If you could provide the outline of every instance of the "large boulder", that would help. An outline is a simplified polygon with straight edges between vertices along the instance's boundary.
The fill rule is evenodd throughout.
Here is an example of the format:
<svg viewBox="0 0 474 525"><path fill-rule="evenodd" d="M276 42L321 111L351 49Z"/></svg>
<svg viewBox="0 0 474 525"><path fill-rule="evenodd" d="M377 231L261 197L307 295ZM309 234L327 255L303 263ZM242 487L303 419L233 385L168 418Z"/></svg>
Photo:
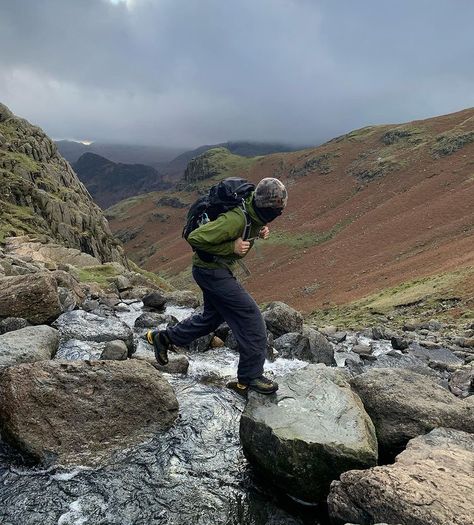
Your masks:
<svg viewBox="0 0 474 525"><path fill-rule="evenodd" d="M25 319L34 324L42 324L52 322L62 313L62 309L55 279L48 274L31 274L27 275L0 278L0 318L13 317L20 317Z"/></svg>
<svg viewBox="0 0 474 525"><path fill-rule="evenodd" d="M118 319L113 317L103 317L80 310L65 313L58 318L53 325L59 329L62 342L73 338L80 341L108 342L109 341L120 340L124 341L127 346L130 355L135 350L135 345L132 331L125 323Z"/></svg>
<svg viewBox="0 0 474 525"><path fill-rule="evenodd" d="M373 425L357 395L352 391L343 372L320 365L311 365L281 379L277 395L265 396L251 393L240 422L240 437L244 452L249 461L269 480L294 497L311 502L322 501L327 495L331 481L338 478L341 473L353 469L363 469L375 465L377 460L377 444Z"/></svg>
<svg viewBox="0 0 474 525"><path fill-rule="evenodd" d="M190 308L198 308L200 304L199 299L197 295L191 291L187 290L180 290L172 292L166 294L166 305L171 305Z"/></svg>
<svg viewBox="0 0 474 525"><path fill-rule="evenodd" d="M302 333L303 329L303 316L297 311L284 303L276 301L269 304L263 313L263 317L265 321L267 328L275 337L279 337L284 334L294 332Z"/></svg>
<svg viewBox="0 0 474 525"><path fill-rule="evenodd" d="M432 368L440 370L446 370L453 371L463 365L464 361L458 357L450 350L446 348L428 348L415 344L414 344L409 347L408 353L424 361Z"/></svg>
<svg viewBox="0 0 474 525"><path fill-rule="evenodd" d="M334 349L325 336L314 329L309 327L304 327L303 334L297 333L288 333L281 336L274 341L274 346L281 357L301 359L313 363L322 363L328 365L336 365L334 357Z"/></svg>
<svg viewBox="0 0 474 525"><path fill-rule="evenodd" d="M342 474L340 481L334 481L328 500L330 514L335 525L342 525L349 521L362 525L369 525L383 520L391 524L418 525L474 525L474 486L472 477L474 461L474 435L453 429L438 428L426 435L418 437L410 441L406 450L397 457L395 464L373 468L363 471L352 471Z"/></svg>
<svg viewBox="0 0 474 525"><path fill-rule="evenodd" d="M392 458L403 449L408 441L416 436L424 434L438 427L449 427L474 433L474 407L459 399L431 378L409 370L399 369L372 369L351 379L351 385L360 397L375 426L381 455L388 458Z"/></svg>
<svg viewBox="0 0 474 525"><path fill-rule="evenodd" d="M59 342L59 335L58 331L48 326L42 325L41 326L27 327L0 335L0 367L13 365L20 363L47 360L51 359L57 351Z"/></svg>
<svg viewBox="0 0 474 525"><path fill-rule="evenodd" d="M92 464L109 455L112 450L126 447L150 437L155 432L169 427L177 417L178 405L173 389L158 371L148 364L138 360L123 361L51 361L23 364L7 368L0 378L0 425L2 436L28 456L45 463L57 461L63 463Z"/></svg>

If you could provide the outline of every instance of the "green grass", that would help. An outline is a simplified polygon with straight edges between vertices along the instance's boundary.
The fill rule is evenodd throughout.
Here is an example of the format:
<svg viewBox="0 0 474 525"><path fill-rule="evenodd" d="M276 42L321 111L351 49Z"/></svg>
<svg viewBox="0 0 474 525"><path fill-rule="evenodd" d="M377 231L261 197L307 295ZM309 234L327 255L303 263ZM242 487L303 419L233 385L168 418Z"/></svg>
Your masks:
<svg viewBox="0 0 474 525"><path fill-rule="evenodd" d="M133 262L129 260L129 266L132 271L139 273L148 279L159 287L165 291L174 291L174 287L168 280L157 274L143 269Z"/></svg>
<svg viewBox="0 0 474 525"><path fill-rule="evenodd" d="M5 239L10 236L16 236L26 234L33 234L47 231L47 225L43 219L35 214L31 208L24 206L20 206L4 201L0 199L0 243L4 243Z"/></svg>
<svg viewBox="0 0 474 525"><path fill-rule="evenodd" d="M465 132L455 130L437 136L431 150L434 157L437 158L450 155L464 147L466 145L474 142L474 131L469 131Z"/></svg>
<svg viewBox="0 0 474 525"><path fill-rule="evenodd" d="M261 156L255 157L244 157L233 154L225 148L220 147L211 149L190 161L186 170L184 180L180 189L191 190L198 190L207 187L224 178L232 176L241 176L245 178L249 170L255 162L262 158Z"/></svg>
<svg viewBox="0 0 474 525"><path fill-rule="evenodd" d="M109 283L120 274L120 273L114 265L110 263L106 263L101 265L86 267L77 269L77 273L80 281L86 283L96 283L100 285L105 285Z"/></svg>
<svg viewBox="0 0 474 525"><path fill-rule="evenodd" d="M338 223L330 229L322 232L311 232L297 233L280 230L273 230L269 238L265 242L266 244L275 245L282 245L297 249L303 249L322 244L332 239L352 221L348 219Z"/></svg>
<svg viewBox="0 0 474 525"><path fill-rule="evenodd" d="M442 321L453 323L453 310L464 310L460 321L465 324L467 319L474 319L474 313L470 307L466 305L466 300L459 292L463 290L463 282L474 275L474 268L469 267L459 270L421 278L401 283L397 286L388 288L347 305L332 306L314 311L310 316L311 322L321 326L332 324L347 328L362 328L381 322L385 323L389 321L392 326L401 326L410 319L435 317Z"/></svg>
<svg viewBox="0 0 474 525"><path fill-rule="evenodd" d="M152 198L159 194L156 192L149 193L141 194L121 201L105 210L104 214L108 220L117 219L125 219L129 217L129 210L134 206L142 202L147 199Z"/></svg>

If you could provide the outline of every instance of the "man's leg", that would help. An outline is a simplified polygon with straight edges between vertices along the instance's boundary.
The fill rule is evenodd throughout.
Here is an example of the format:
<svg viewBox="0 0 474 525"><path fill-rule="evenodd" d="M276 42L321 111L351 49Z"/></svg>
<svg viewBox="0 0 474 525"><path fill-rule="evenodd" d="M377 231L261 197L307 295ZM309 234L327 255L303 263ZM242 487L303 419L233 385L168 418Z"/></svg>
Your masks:
<svg viewBox="0 0 474 525"><path fill-rule="evenodd" d="M177 324L166 329L166 333L171 343L180 346L186 345L190 343L194 340L213 331L223 322L223 318L215 309L208 297L207 291L203 290L204 306L203 313L195 314Z"/></svg>
<svg viewBox="0 0 474 525"><path fill-rule="evenodd" d="M225 269L211 270L196 268L193 272L194 277L199 286L207 293L208 300L224 319L232 330L238 344L240 356L238 368L238 379L240 383L248 384L253 380L262 376L265 358L267 341L265 324L258 306L249 294L235 278L230 271Z"/></svg>

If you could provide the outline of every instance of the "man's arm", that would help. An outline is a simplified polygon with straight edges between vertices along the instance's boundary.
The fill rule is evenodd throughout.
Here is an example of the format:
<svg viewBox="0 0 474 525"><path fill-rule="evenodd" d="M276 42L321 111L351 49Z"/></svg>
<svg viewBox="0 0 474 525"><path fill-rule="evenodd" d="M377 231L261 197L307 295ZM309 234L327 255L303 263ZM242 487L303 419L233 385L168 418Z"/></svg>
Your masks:
<svg viewBox="0 0 474 525"><path fill-rule="evenodd" d="M194 230L189 236L187 240L194 248L219 256L228 256L234 254L234 242L242 233L244 226L244 218L232 212L228 212L220 215L216 220L207 223Z"/></svg>

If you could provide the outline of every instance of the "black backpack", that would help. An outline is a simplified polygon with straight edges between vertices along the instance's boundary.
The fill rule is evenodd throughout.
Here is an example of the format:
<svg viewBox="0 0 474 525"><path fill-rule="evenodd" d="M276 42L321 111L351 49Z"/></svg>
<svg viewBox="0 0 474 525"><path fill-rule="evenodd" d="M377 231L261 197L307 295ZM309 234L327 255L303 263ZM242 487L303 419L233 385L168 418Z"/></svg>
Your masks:
<svg viewBox="0 0 474 525"><path fill-rule="evenodd" d="M246 224L242 239L247 239L250 233L251 222L244 205L244 201L251 193L255 189L255 185L242 178L231 177L223 180L211 187L208 193L198 198L191 206L188 212L182 235L187 241L189 234L200 226L216 219L219 215L228 211L238 206L243 210L246 220ZM201 250L194 250L204 262L214 262L217 257Z"/></svg>

